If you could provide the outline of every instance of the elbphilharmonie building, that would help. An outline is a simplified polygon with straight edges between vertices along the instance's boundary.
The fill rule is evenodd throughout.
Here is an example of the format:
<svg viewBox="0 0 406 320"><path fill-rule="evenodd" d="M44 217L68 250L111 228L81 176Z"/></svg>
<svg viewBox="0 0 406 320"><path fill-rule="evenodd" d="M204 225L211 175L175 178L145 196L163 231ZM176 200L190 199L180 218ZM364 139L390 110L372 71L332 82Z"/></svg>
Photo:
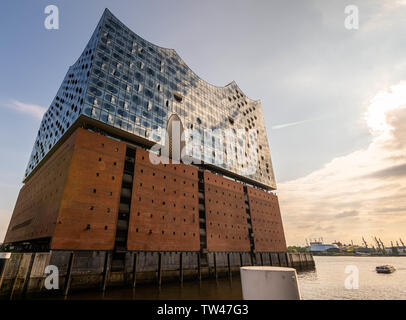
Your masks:
<svg viewBox="0 0 406 320"><path fill-rule="evenodd" d="M52 252L51 262L60 266L70 259L64 259L73 252L84 261L92 261L92 267L109 265L114 272L137 274L142 272L147 279L149 272L168 273L179 270L197 274L216 272L223 267L231 270L242 265L283 265L286 258L286 246L270 153L260 101L248 98L234 81L225 86L215 86L203 80L191 70L173 49L162 48L143 39L128 28L106 9L81 56L69 69L55 97L43 117L25 174L24 185L20 191L4 242L8 250L27 252ZM162 134L172 127L173 120L180 123L184 146L193 145L192 149L201 151L193 154L194 162L152 163L150 155L156 145L164 146L168 140L162 139ZM169 132L171 146L175 143Z"/></svg>

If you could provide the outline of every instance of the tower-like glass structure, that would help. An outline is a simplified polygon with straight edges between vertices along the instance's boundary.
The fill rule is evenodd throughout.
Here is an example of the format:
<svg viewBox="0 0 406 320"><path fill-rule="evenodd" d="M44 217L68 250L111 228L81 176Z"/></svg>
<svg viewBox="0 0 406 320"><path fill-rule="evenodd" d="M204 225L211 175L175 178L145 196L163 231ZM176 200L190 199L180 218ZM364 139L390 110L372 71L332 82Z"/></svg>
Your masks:
<svg viewBox="0 0 406 320"><path fill-rule="evenodd" d="M56 96L43 117L25 175L25 180L29 177L48 153L52 152L59 140L80 116L85 116L151 142L159 142L160 137L156 135L157 129L165 129L171 115L176 114L186 129L197 130L204 137L204 129L227 129L254 135L256 144L250 144L250 139L237 138L237 147L241 147L243 156L247 149L254 148L257 155L252 161L256 161L256 171L244 176L269 189L276 188L269 147L264 124L260 102L249 99L233 81L224 87L214 86L201 79L184 63L175 50L159 47L145 40L130 30L106 9L89 42L79 59L70 67ZM226 159L227 149L214 145L205 146L205 162L239 176L244 165L235 160L217 164L213 158L221 152Z"/></svg>

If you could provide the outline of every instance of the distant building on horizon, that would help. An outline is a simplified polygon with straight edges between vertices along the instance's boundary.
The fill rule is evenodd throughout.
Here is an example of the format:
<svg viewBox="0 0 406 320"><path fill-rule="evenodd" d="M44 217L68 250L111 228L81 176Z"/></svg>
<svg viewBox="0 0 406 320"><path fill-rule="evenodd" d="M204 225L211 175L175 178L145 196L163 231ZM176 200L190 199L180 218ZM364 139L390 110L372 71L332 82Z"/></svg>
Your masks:
<svg viewBox="0 0 406 320"><path fill-rule="evenodd" d="M312 241L314 242L310 242L309 251L313 253L316 252L325 252L333 250L337 250L338 252L339 248L338 245L334 243L330 244L325 244L320 241Z"/></svg>
<svg viewBox="0 0 406 320"><path fill-rule="evenodd" d="M148 42L131 31L106 9L89 42L80 57L69 69L57 94L43 117L9 226L4 242L7 250L35 252L50 251L61 259L72 251L80 253L82 259L94 259L95 255L110 256L113 270L122 271L136 261L144 266L170 261L180 263L182 268L191 269L203 266L235 266L253 264L281 264L287 249L277 196L274 192L276 186L260 101L250 100L233 81L222 88L212 85L199 78L180 58L174 50L159 47ZM204 129L251 132L257 139L257 145L250 144L250 140L236 137L235 162L216 163L217 156L231 157L226 145L205 144L200 164L152 164L150 160L150 148L161 141L157 130L170 128L173 120L180 122L182 131L193 130L204 135ZM251 151L256 151L255 172L243 175L245 166L237 161ZM170 136L170 146L176 142Z"/></svg>

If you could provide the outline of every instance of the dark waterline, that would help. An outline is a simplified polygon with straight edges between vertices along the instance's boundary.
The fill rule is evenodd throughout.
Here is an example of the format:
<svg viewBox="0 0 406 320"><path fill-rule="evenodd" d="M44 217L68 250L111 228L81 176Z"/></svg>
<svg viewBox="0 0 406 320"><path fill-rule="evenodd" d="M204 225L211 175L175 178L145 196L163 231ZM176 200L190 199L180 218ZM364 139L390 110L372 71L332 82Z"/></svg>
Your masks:
<svg viewBox="0 0 406 320"><path fill-rule="evenodd" d="M157 285L149 284L150 285L142 284L137 285L135 289L123 287L117 288L108 288L104 294L99 291L86 291L74 292L67 297L68 300L104 299L111 300L201 300L218 300L222 299L229 300L242 300L241 284L239 276L233 276L231 280L227 278L215 280L216 279L205 279L201 281L192 281L184 282L182 287L179 283L174 282L168 283L163 283L160 289Z"/></svg>

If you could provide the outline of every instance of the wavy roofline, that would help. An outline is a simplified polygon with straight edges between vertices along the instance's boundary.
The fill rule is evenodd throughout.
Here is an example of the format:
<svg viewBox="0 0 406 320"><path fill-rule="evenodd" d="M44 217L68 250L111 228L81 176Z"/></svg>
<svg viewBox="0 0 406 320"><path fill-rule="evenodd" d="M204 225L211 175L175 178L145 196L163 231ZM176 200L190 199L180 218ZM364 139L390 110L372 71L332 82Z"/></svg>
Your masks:
<svg viewBox="0 0 406 320"><path fill-rule="evenodd" d="M132 32L149 44L157 48L164 50L171 51L176 54L176 55L183 63L196 77L212 87L220 89L225 89L229 87L233 84L239 89L239 91L243 93L244 97L253 102L261 103L260 99L253 99L247 96L243 90L240 87L235 80L233 80L224 86L221 86L215 85L209 82L202 78L191 68L189 66L184 60L178 53L175 49L171 48L169 48L157 45L147 40L143 37L129 28L129 27L118 18L107 8L105 8L102 19L107 12L111 15L123 25Z"/></svg>

